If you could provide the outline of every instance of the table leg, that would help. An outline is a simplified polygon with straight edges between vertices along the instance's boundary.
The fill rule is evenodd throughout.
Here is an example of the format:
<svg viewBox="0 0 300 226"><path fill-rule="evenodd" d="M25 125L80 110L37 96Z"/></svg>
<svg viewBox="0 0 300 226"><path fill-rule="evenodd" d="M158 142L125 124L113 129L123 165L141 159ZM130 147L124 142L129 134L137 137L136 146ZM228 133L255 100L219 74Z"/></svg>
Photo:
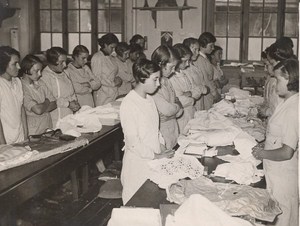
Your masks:
<svg viewBox="0 0 300 226"><path fill-rule="evenodd" d="M89 179L88 174L88 164L85 164L82 168L82 193L83 193L87 192L89 183L88 180Z"/></svg>
<svg viewBox="0 0 300 226"><path fill-rule="evenodd" d="M120 150L121 152L120 147L120 142L118 139L116 142L115 140L114 147L114 157L116 161L122 160L120 158Z"/></svg>
<svg viewBox="0 0 300 226"><path fill-rule="evenodd" d="M73 198L74 200L78 200L79 196L79 190L78 183L78 179L76 170L75 170L71 172L71 180L72 190Z"/></svg>

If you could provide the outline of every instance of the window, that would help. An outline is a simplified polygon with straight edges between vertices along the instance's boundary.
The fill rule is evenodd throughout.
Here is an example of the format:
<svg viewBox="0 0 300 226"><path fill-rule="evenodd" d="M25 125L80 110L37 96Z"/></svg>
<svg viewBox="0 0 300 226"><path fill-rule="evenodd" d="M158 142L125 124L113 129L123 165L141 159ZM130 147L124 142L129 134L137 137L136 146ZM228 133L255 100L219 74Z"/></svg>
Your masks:
<svg viewBox="0 0 300 226"><path fill-rule="evenodd" d="M289 37L291 37L294 43L294 52L297 53L298 49L298 36L299 32L298 27L298 0L207 0L203 2L206 10L205 16L204 30L212 32L217 38L217 45L220 45L223 49L223 59L229 61L261 61L261 52L278 38L283 35Z"/></svg>
<svg viewBox="0 0 300 226"><path fill-rule="evenodd" d="M71 54L75 46L79 44L85 45L89 50L91 54L98 50L97 38L108 32L114 32L121 41L124 33L124 19L123 4L124 0L39 0L40 23L40 50L44 51L53 46L60 46L67 50L69 54Z"/></svg>

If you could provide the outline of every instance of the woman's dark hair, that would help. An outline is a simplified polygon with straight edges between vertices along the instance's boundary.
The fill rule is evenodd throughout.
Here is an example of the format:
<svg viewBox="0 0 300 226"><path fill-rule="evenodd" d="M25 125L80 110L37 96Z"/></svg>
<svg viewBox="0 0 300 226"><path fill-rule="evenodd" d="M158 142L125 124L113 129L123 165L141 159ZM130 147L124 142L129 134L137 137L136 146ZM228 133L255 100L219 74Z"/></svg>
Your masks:
<svg viewBox="0 0 300 226"><path fill-rule="evenodd" d="M136 44L131 44L129 45L130 51L130 53L139 52L143 52L143 49L140 45Z"/></svg>
<svg viewBox="0 0 300 226"><path fill-rule="evenodd" d="M119 42L116 47L115 50L116 54L120 56L123 56L123 53L126 51L130 50L130 46L125 42Z"/></svg>
<svg viewBox="0 0 300 226"><path fill-rule="evenodd" d="M102 36L102 37L98 39L98 43L102 49L103 48L105 47L105 44L108 45L115 43L116 45L119 41L116 35L112 33L108 33Z"/></svg>
<svg viewBox="0 0 300 226"><path fill-rule="evenodd" d="M261 54L261 58L263 59L267 59L267 55L266 51L262 51Z"/></svg>
<svg viewBox="0 0 300 226"><path fill-rule="evenodd" d="M286 46L292 49L294 46L292 39L289 37L284 36L276 40L275 44L278 46Z"/></svg>
<svg viewBox="0 0 300 226"><path fill-rule="evenodd" d="M132 46L132 44L136 44L137 41L141 39L144 39L144 37L139 34L135 34L130 40L129 42Z"/></svg>
<svg viewBox="0 0 300 226"><path fill-rule="evenodd" d="M60 55L67 55L67 51L60 47L53 47L51 48L46 51L46 56L48 63L53 65L57 65L57 62Z"/></svg>
<svg viewBox="0 0 300 226"><path fill-rule="evenodd" d="M189 48L192 47L190 46L196 43L200 44L199 43L198 40L196 38L190 37L191 38L187 38L183 40L183 44Z"/></svg>
<svg viewBox="0 0 300 226"><path fill-rule="evenodd" d="M73 49L72 56L73 60L75 57L76 56L77 56L81 53L88 53L89 55L89 50L83 45L78 45Z"/></svg>
<svg viewBox="0 0 300 226"><path fill-rule="evenodd" d="M33 66L38 63L42 64L42 62L38 57L31 54L29 54L25 56L22 61L20 67L21 65L21 69L20 71L22 76L25 73L30 75L31 74L30 71Z"/></svg>
<svg viewBox="0 0 300 226"><path fill-rule="evenodd" d="M133 75L137 83L144 83L146 79L150 77L150 75L158 71L160 71L160 67L155 63L154 62L147 59L139 59L138 61L134 63L132 68L133 70Z"/></svg>
<svg viewBox="0 0 300 226"><path fill-rule="evenodd" d="M287 76L284 78L288 79L287 89L290 91L294 91L299 92L299 62L297 59L291 58L280 62L274 67L274 71L280 69L285 76Z"/></svg>
<svg viewBox="0 0 300 226"><path fill-rule="evenodd" d="M204 32L199 36L198 40L200 47L201 47L205 48L207 45L207 44L211 43L215 43L216 42L216 38L215 37L212 33L208 32Z"/></svg>
<svg viewBox="0 0 300 226"><path fill-rule="evenodd" d="M151 56L151 60L155 63L162 67L167 66L165 65L173 60L181 61L180 60L180 58L177 53L173 48L165 45L162 45L155 49Z"/></svg>
<svg viewBox="0 0 300 226"><path fill-rule="evenodd" d="M268 54L270 58L274 59L276 61L280 61L288 59L292 57L293 55L293 50L289 47L287 45L283 45L279 46L275 43L273 43L269 48L267 54Z"/></svg>
<svg viewBox="0 0 300 226"><path fill-rule="evenodd" d="M185 46L184 44L178 43L179 44L175 44L173 47L174 50L180 58L184 57L184 56L188 55L192 56L193 55L189 47Z"/></svg>
<svg viewBox="0 0 300 226"><path fill-rule="evenodd" d="M15 55L19 57L20 59L20 53L16 50L13 48L9 46L1 46L0 49L0 75L4 74L5 73L10 61L12 57L12 55Z"/></svg>

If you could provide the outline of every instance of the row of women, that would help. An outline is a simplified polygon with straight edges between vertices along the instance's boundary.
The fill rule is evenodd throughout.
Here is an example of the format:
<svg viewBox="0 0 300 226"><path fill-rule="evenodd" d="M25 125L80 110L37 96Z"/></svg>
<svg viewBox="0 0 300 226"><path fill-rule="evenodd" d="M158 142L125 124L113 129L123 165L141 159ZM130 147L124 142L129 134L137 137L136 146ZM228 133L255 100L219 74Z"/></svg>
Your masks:
<svg viewBox="0 0 300 226"><path fill-rule="evenodd" d="M19 65L20 56L19 52L8 46L0 46L0 144L8 144L20 142L24 140L30 135L41 134L48 129L55 128L58 120L79 110L81 106L86 105L93 107L103 105L115 100L117 96L124 95L128 93L132 88L134 84L134 80L132 74L132 65L136 59L143 56L143 49L144 43L138 39L143 39L139 34L132 38L130 46L124 42L119 42L116 36L112 33L108 33L98 40L101 50L92 57L91 68L87 65L89 54L88 50L84 45L79 45L74 48L72 56L72 62L67 65L67 52L63 49L59 47L53 47L47 50L46 55L46 65L36 56L30 54L24 57ZM116 53L116 56L112 56L112 53Z"/></svg>
<svg viewBox="0 0 300 226"><path fill-rule="evenodd" d="M178 132L182 129L183 121L193 117L193 111L198 110L209 109L214 102L218 100L218 93L214 82L213 67L207 59L207 55L214 49L215 39L212 34L206 32L201 34L198 40L190 38L184 40L184 44L177 44L171 48L164 46L159 47L152 53L151 60L141 59L133 65L133 74L137 84L133 90L125 97L121 105L120 116L125 138L125 152L121 177L123 188L122 198L124 203L128 202L133 195L145 181L150 172L147 164L149 160L166 157L171 158L174 154L172 148L176 141ZM263 161L267 184L267 188L280 204L282 213L272 225L284 226L289 225L298 226L299 208L298 175L299 112L299 61L294 57L290 40L283 37L266 49L267 62L264 58L269 74L266 84L265 102L261 110L268 119L266 139L264 149L254 147L252 156ZM272 105L276 105L273 112ZM195 46L196 52L192 51ZM278 100L275 104L274 99Z"/></svg>

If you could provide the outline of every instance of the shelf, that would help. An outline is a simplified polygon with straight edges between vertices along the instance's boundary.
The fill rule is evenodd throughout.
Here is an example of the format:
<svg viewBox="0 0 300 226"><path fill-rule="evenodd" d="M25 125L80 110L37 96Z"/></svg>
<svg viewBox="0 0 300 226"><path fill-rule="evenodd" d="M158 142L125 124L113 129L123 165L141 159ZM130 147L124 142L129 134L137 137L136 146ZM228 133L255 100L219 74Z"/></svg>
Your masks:
<svg viewBox="0 0 300 226"><path fill-rule="evenodd" d="M195 9L198 7L186 6L178 6L176 7L133 7L134 10L149 11L151 11L151 15L153 20L154 20L155 26L156 29L157 27L157 11L178 11L179 21L180 19L181 24L181 28L183 28L183 11L186 10Z"/></svg>

